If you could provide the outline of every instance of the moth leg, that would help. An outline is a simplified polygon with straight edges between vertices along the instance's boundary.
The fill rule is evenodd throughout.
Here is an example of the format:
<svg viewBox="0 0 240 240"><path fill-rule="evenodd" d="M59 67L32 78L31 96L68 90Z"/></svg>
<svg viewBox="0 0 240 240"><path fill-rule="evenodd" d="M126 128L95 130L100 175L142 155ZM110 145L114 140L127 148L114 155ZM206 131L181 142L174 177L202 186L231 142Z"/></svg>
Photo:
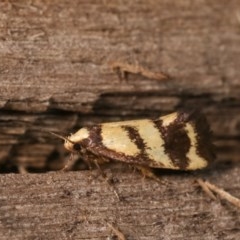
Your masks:
<svg viewBox="0 0 240 240"><path fill-rule="evenodd" d="M92 164L93 162L92 156L88 154L84 154L82 158L83 158L83 160L87 165L89 170L92 170L93 168Z"/></svg>
<svg viewBox="0 0 240 240"><path fill-rule="evenodd" d="M140 170L144 177L152 178L153 179L157 181L157 182L161 182L160 178L155 174L151 168L140 166L136 166L137 169Z"/></svg>
<svg viewBox="0 0 240 240"><path fill-rule="evenodd" d="M71 153L71 154L67 160L66 164L64 166L61 170L62 171L67 171L71 170L76 162L79 158L79 155ZM88 162L87 163L88 165ZM89 168L89 165L88 166Z"/></svg>
<svg viewBox="0 0 240 240"><path fill-rule="evenodd" d="M67 160L66 164L64 166L61 170L62 171L69 171L72 167L75 161L74 162L74 157L72 153L71 153L68 159Z"/></svg>
<svg viewBox="0 0 240 240"><path fill-rule="evenodd" d="M100 162L101 163L106 162L108 161L104 159L96 160L98 159L94 159L94 163L99 171L103 178L109 186L110 188L111 186L112 190L116 196L119 201L121 201L121 199L115 188L110 182L107 176L101 168L99 164L99 160Z"/></svg>
<svg viewBox="0 0 240 240"><path fill-rule="evenodd" d="M26 167L27 166L19 165L17 167L20 174L24 174L29 173Z"/></svg>
<svg viewBox="0 0 240 240"><path fill-rule="evenodd" d="M101 168L99 164L97 159L94 159L93 161L95 165L99 171L103 178L106 178L106 174L104 172Z"/></svg>

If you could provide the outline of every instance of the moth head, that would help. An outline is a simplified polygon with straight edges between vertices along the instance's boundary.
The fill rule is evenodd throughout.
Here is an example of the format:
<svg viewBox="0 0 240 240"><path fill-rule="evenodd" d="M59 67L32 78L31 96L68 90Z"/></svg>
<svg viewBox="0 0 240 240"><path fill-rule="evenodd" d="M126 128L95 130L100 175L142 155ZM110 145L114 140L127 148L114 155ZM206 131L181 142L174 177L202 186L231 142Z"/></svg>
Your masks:
<svg viewBox="0 0 240 240"><path fill-rule="evenodd" d="M50 132L50 133L59 138L64 140L65 142L64 141L64 146L68 151L73 152L80 152L81 150L81 146L79 142L75 142L71 140L67 137L62 136L53 132Z"/></svg>
<svg viewBox="0 0 240 240"><path fill-rule="evenodd" d="M80 143L76 142L76 143L73 142L68 139L66 141L65 139L64 147L71 152L79 152L81 151L81 147Z"/></svg>

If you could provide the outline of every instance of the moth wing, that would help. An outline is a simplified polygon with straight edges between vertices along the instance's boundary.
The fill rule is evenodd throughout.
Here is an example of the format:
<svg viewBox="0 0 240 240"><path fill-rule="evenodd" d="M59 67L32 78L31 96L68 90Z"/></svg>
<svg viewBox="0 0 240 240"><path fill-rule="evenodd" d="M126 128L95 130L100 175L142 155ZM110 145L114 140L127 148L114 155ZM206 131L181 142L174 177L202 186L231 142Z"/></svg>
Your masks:
<svg viewBox="0 0 240 240"><path fill-rule="evenodd" d="M212 142L212 135L210 130L209 125L204 115L198 111L183 111L167 115L160 118L156 121L161 121L163 130L160 130L164 139L165 145L165 150L170 157L174 165L178 166L180 170L194 170L203 168L208 166L215 158L214 152L215 148Z"/></svg>
<svg viewBox="0 0 240 240"><path fill-rule="evenodd" d="M118 161L145 166L159 168L174 168L169 158L164 151L164 142L162 138L158 129L157 129L153 120L146 119L142 120L131 121L112 123L108 123L96 126L90 129L89 139L91 144L86 148L90 151L96 155Z"/></svg>
<svg viewBox="0 0 240 240"><path fill-rule="evenodd" d="M194 113L189 114L185 112L178 112L160 118L154 121L149 119L128 121L124 122L108 123L95 126L89 129L88 143L86 148L95 155L110 159L127 163L134 164L156 168L161 168L187 170L192 170L204 168L214 159L213 148L211 141L209 128L205 118L201 115Z"/></svg>

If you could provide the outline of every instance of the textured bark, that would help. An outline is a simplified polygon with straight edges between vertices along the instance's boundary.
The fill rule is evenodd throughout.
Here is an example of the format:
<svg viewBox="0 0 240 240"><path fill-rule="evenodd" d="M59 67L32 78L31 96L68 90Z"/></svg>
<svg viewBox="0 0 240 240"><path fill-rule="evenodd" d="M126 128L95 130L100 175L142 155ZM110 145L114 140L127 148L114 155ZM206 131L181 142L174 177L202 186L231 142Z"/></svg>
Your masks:
<svg viewBox="0 0 240 240"><path fill-rule="evenodd" d="M111 187L100 177L95 178L96 172L83 171L79 172L26 175L5 175L0 178L0 189L1 193L0 200L0 225L1 239L106 239L114 235L108 224L111 224L122 232L127 239L207 239L238 239L240 230L240 217L239 210L225 201L213 201L194 184L194 179L198 176L204 177L224 188L236 197L240 197L240 190L239 183L240 179L239 168L228 168L199 174L194 176L189 174L163 174L162 179L163 183L159 183L153 180L145 180L138 174L128 170L124 173L118 170L107 171L108 178L113 177L114 182L113 186L122 200L117 199ZM230 187L228 182L232 182L232 178L236 179Z"/></svg>
<svg viewBox="0 0 240 240"><path fill-rule="evenodd" d="M1 99L1 139L0 158L3 165L21 165L33 167L34 169L59 168L57 164L49 164L59 151L56 147L56 140L46 132L50 130L67 134L83 125L88 125L98 122L145 117L154 117L181 108L200 108L206 113L216 137L219 148L219 159L237 161L240 151L238 147L239 142L240 122L239 108L240 102L239 59L239 15L237 11L237 1L229 1L226 7L224 1L211 1L206 4L200 1L189 2L183 1L146 1L85 2L51 1L34 3L24 2L6 2L1 3L0 69L1 73L0 89ZM169 80L161 81L138 74L128 74L128 80L120 80L118 75L110 67L117 62L123 65L132 64L156 73L163 72L170 76Z"/></svg>
<svg viewBox="0 0 240 240"><path fill-rule="evenodd" d="M221 0L201 1L170 0L148 1L82 1L50 1L0 1L0 173L16 172L20 169L35 172L43 172L60 169L68 157L59 140L50 135L49 131L59 132L67 135L80 127L100 122L149 117L153 118L181 108L200 108L206 115L213 131L218 155L216 163L217 168L206 176L239 197L238 190L240 170L239 159L240 119L239 108L240 104L239 55L240 32L239 1L235 0L225 1ZM105 238L109 233L103 219L109 219L132 239L183 239L187 236L193 239L201 239L204 232L206 240L219 238L232 239L239 234L239 213L231 206L221 206L217 203L207 203L207 197L196 192L193 186L191 176L174 175L169 177L170 188L160 187L148 180L142 185L140 177L118 174L117 178L122 179L117 187L121 193L128 198L128 204L115 202L114 196L104 183L95 181L96 185L88 186L87 180L91 173L86 172L50 175L7 175L1 177L1 230L8 236L19 238L39 236L52 238L57 230L60 237ZM134 65L135 72L127 74L127 79L120 79L118 74L111 68L117 63L125 66ZM153 76L162 72L168 75L171 79L161 80ZM88 192L94 191L93 203L89 211ZM133 195L131 186L140 186ZM70 189L70 197L66 191L65 183ZM233 166L225 171L223 169L227 166ZM81 195L87 194L82 200ZM75 169L83 168L78 165ZM113 207L106 204L113 203Z"/></svg>

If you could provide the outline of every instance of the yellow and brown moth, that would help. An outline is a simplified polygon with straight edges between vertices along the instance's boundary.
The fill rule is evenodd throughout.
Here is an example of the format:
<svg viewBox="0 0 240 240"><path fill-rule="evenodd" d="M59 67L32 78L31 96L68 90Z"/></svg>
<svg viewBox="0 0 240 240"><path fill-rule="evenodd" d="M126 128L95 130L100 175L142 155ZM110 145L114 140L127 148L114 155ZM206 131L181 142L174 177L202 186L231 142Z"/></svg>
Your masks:
<svg viewBox="0 0 240 240"><path fill-rule="evenodd" d="M160 168L180 170L193 170L205 168L214 160L214 147L211 141L211 133L207 122L204 116L198 113L176 112L153 120L149 119L125 121L99 124L89 127L85 127L65 139L64 147L71 152L77 152L87 161L92 161L90 156L108 161L118 161L143 167L152 168Z"/></svg>

